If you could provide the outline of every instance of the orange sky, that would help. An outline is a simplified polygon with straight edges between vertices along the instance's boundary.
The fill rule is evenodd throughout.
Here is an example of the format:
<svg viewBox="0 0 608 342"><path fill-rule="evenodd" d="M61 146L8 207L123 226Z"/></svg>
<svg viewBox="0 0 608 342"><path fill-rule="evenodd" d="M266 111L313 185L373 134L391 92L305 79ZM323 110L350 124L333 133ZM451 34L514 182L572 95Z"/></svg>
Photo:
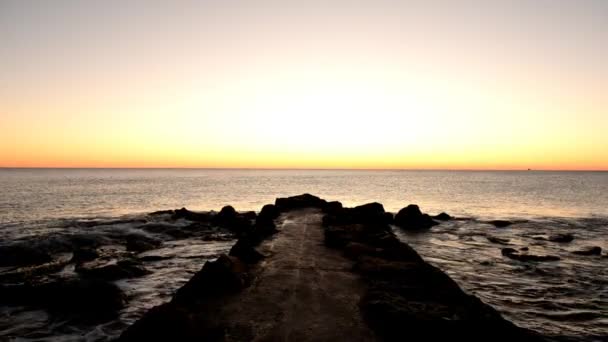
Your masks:
<svg viewBox="0 0 608 342"><path fill-rule="evenodd" d="M608 169L608 20L608 3L601 1L448 1L216 1L174 1L86 2L74 1L39 2L27 1L5 1L0 4L0 135L0 167L247 167L276 168L553 169Z"/></svg>

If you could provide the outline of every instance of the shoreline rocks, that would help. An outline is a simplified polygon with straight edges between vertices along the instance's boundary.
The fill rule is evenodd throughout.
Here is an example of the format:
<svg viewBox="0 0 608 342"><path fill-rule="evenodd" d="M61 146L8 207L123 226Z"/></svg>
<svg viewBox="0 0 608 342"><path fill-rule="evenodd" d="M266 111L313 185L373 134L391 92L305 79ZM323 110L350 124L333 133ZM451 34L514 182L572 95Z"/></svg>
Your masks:
<svg viewBox="0 0 608 342"><path fill-rule="evenodd" d="M439 223L435 221L427 214L423 214L417 205L411 204L406 207L402 209L395 215L394 220L394 224L404 229L409 230L418 230L427 229L439 224Z"/></svg>

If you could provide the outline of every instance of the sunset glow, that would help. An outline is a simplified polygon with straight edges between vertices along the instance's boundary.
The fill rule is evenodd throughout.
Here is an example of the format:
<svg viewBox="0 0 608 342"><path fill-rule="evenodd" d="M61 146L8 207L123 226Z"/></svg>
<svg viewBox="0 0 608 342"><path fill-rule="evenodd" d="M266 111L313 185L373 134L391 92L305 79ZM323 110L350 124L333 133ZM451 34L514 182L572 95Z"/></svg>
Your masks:
<svg viewBox="0 0 608 342"><path fill-rule="evenodd" d="M0 167L182 167L460 169L608 169L608 5L603 1L464 1L404 1L307 2L237 1L117 2L101 7L78 1L3 1L0 5L0 161Z"/></svg>

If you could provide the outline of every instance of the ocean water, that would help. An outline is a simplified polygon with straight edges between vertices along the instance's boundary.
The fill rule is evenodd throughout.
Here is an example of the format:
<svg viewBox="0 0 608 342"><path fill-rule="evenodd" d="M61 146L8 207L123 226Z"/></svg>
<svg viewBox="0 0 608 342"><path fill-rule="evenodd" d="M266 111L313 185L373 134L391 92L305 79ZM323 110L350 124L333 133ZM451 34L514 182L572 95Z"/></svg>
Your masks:
<svg viewBox="0 0 608 342"><path fill-rule="evenodd" d="M348 207L375 201L383 204L386 210L394 212L411 203L417 203L425 213L436 214L443 211L464 219L443 223L427 232L414 234L395 230L399 237L414 246L424 258L450 274L465 290L475 294L520 326L528 327L561 340L601 340L608 335L608 258L604 256L579 256L571 252L591 246L608 247L608 172L476 171L374 171L322 170L94 169L93 169L0 169L0 245L25 243L47 247L54 242L63 243L75 234L104 239L111 248L113 240L127 234L141 233L141 220L164 222L162 217L151 219L146 213L159 210L186 207L192 210L218 210L228 203L240 211L259 209L276 198L309 192L328 200L338 200ZM169 299L172 292L182 284L208 260L229 249L233 241L228 237L212 241L196 239L169 239L165 236L156 236L164 242L160 250L148 252L163 259L145 265L151 272L148 276L116 282L129 295L129 303L117 320L94 326L74 326L68 321L58 321L44 311L23 307L0 307L0 337L26 337L51 340L107 340L116 336L147 309ZM509 259L500 254L503 247L528 248L530 254L557 255L562 259L556 262L526 263ZM570 233L576 237L570 244L547 241L548 236L557 233ZM497 228L484 222L491 219L516 220L515 224L506 228ZM507 240L503 245L490 242L488 238L497 237ZM188 222L173 222L178 228Z"/></svg>

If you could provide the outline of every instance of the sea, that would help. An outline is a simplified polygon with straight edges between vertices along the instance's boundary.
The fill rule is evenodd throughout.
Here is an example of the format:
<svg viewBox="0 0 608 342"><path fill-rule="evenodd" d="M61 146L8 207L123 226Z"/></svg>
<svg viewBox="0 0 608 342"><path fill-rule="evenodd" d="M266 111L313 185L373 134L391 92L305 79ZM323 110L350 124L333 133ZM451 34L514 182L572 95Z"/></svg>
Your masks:
<svg viewBox="0 0 608 342"><path fill-rule="evenodd" d="M426 260L446 272L466 291L477 296L519 326L535 330L557 341L608 341L608 172L526 171L356 170L180 169L26 169L0 168L0 247L20 243L58 252L56 258L69 257L52 244L64 245L75 236L103 242L111 246L113 239L126 234L152 234L141 230L142 223L161 219L146 215L151 212L185 207L197 211L217 210L231 204L238 211L259 211L264 204L273 203L276 198L308 193L351 206L374 202L382 203L386 211L395 212L410 204L418 204L422 211L432 215L444 212L460 219L445 222L425 232L405 232L394 226L397 236L414 247ZM115 319L92 325L57 317L41 308L0 305L0 340L73 341L106 341L114 339L149 308L170 300L172 293L189 279L204 263L229 250L234 241L229 238L204 239L157 237L164 240L161 248L146 253L159 258L144 265L151 272L143 277L117 280L116 284L128 295L128 304ZM537 255L556 255L560 261L524 262L504 257L500 251L506 247ZM602 248L601 255L580 255L572 252L596 246ZM557 234L570 234L575 238L570 242L553 242L550 237ZM487 222L500 219L515 222L508 227L498 228ZM68 276L75 271L67 267L59 272ZM0 277L12 269L0 267ZM181 226L183 222L159 222Z"/></svg>

